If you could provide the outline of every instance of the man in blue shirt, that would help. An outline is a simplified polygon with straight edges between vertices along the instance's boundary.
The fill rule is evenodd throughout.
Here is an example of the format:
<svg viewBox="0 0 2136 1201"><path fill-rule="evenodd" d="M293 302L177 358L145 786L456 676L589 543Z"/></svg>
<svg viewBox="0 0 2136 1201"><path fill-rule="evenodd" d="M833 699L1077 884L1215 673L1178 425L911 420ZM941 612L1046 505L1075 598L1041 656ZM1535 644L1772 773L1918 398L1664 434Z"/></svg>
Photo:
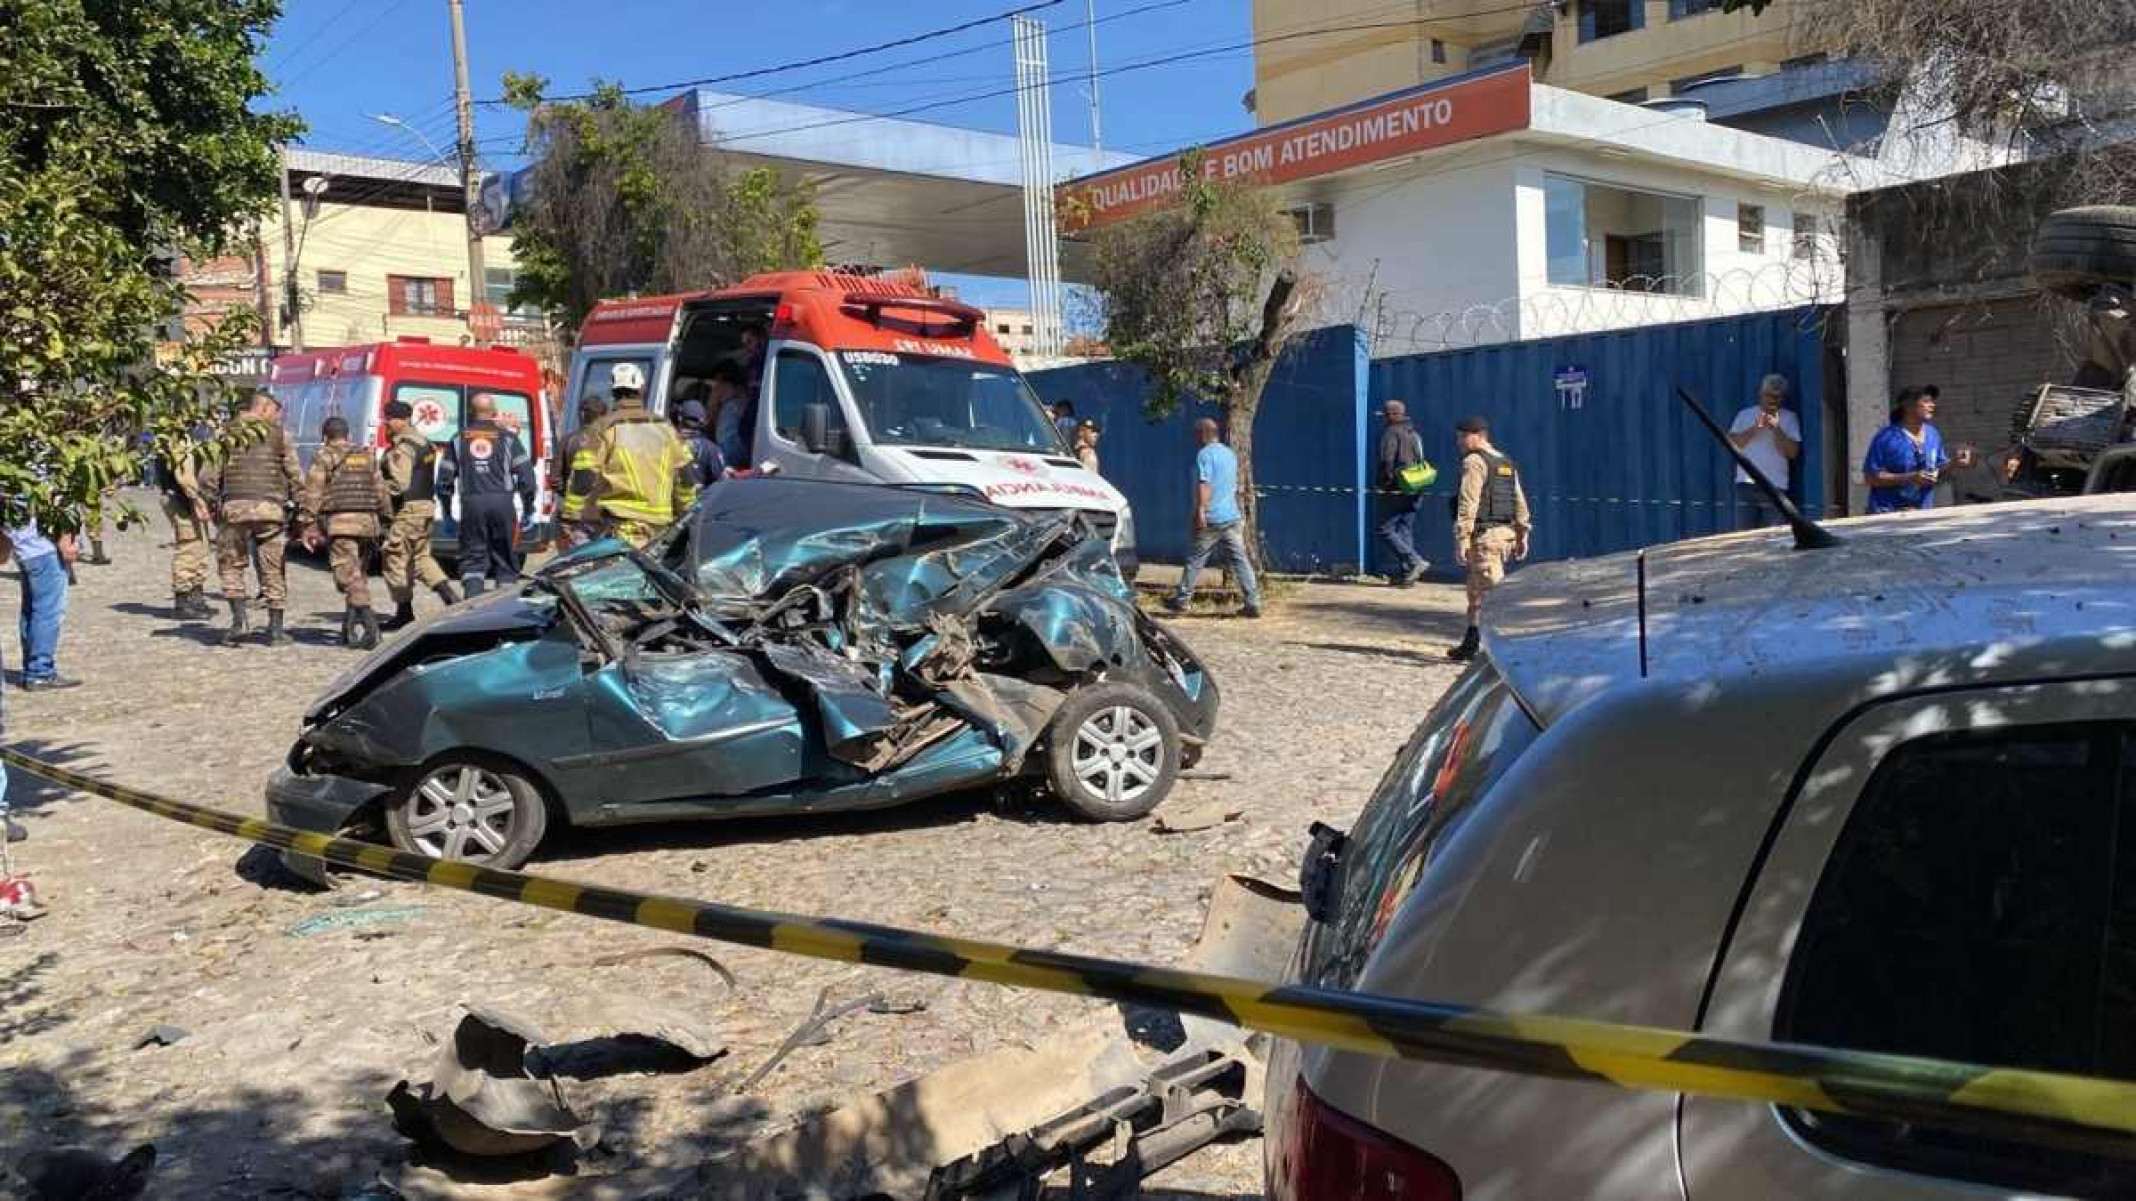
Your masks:
<svg viewBox="0 0 2136 1201"><path fill-rule="evenodd" d="M66 607L68 587L67 571L76 558L73 535L47 538L34 522L5 531L22 576L22 600L20 634L24 657L21 685L28 692L77 687L80 681L59 675L56 666L56 653Z"/></svg>
<svg viewBox="0 0 2136 1201"><path fill-rule="evenodd" d="M1931 390L1909 387L1900 393L1889 424L1874 436L1863 462L1863 478L1869 490L1868 511L1873 514L1931 507L1938 475L1949 462L1940 434L1931 423L1937 401Z"/></svg>
<svg viewBox="0 0 2136 1201"><path fill-rule="evenodd" d="M1177 590L1164 604L1174 614L1185 611L1197 577L1214 552L1220 567L1228 567L1245 597L1241 615L1253 619L1261 615L1261 596L1244 540L1242 516L1238 496L1238 463L1234 452L1219 440L1219 427L1213 419L1202 418L1194 426L1201 447L1196 456L1193 517L1194 541Z"/></svg>

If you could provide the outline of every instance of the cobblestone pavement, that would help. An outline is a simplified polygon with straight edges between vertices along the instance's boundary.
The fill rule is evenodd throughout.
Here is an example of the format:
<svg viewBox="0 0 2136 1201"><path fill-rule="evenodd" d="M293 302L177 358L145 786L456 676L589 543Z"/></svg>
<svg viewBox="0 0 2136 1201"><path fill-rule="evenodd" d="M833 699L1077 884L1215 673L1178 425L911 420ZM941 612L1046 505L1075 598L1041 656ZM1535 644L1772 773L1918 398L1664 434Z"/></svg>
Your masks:
<svg viewBox="0 0 2136 1201"><path fill-rule="evenodd" d="M59 793L17 776L10 794L33 837L14 849L53 910L0 945L0 1157L10 1150L70 1143L117 1150L152 1139L162 1152L156 1195L175 1197L339 1196L408 1156L380 1101L396 1079L424 1079L461 1002L499 1004L543 1022L555 1038L590 1037L609 1017L682 1015L717 1030L730 1052L695 1072L613 1076L576 1086L573 1099L602 1122L621 1166L685 1164L839 1100L1104 1014L1098 1003L703 944L740 977L730 992L702 964L669 957L594 967L605 952L676 944L676 937L397 884L351 880L329 895L294 887L262 853L102 801ZM542 850L531 869L579 880L1158 962L1176 961L1196 936L1210 883L1227 871L1290 881L1309 821L1349 822L1402 740L1454 674L1439 653L1459 633L1458 588L1295 584L1260 623L1192 615L1174 624L1219 675L1226 705L1199 779L1183 781L1160 813L1216 801L1241 817L1198 833L1158 834L1150 821L1101 827L1071 821L1046 802L964 795L871 815L645 827L568 835ZM161 525L113 538L114 566L81 566L61 653L62 670L88 682L72 692L6 696L7 737L24 750L149 789L257 815L262 781L287 750L303 707L356 654L333 645L340 610L322 563L298 560L290 566L294 647L214 646L215 626L171 620ZM803 1018L827 988L833 1001L876 991L925 1004L917 1014L843 1018L824 1045L801 1048L744 1097L734 1089ZM1205 1151L1159 1177L1149 1196L1258 1197L1260 1146L1248 1143ZM15 668L18 580L0 572L0 645ZM174 1046L137 1045L162 1023L188 1031Z"/></svg>

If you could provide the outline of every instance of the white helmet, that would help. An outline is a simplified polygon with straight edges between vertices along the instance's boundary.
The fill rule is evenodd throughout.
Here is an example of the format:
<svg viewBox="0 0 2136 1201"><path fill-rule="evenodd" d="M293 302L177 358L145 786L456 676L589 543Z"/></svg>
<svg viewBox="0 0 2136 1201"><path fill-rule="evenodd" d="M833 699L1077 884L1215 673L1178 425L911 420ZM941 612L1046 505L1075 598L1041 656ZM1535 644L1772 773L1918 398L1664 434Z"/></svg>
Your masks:
<svg viewBox="0 0 2136 1201"><path fill-rule="evenodd" d="M611 369L611 391L621 391L625 390L642 393L645 383L643 370L635 363L623 362L614 365Z"/></svg>

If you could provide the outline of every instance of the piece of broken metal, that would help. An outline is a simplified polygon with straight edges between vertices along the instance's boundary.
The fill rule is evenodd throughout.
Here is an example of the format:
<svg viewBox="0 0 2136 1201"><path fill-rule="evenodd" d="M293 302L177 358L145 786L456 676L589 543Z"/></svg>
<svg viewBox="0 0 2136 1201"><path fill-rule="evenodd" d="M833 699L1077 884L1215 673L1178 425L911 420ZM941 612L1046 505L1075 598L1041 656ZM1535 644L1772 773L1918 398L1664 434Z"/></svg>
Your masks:
<svg viewBox="0 0 2136 1201"><path fill-rule="evenodd" d="M810 1015L787 1037L768 1059L747 1077L735 1091L746 1094L794 1051L805 1045L818 1045L828 1041L827 1028L831 1023L844 1016L863 1010L885 1013L896 1012L887 1008L887 1002L881 994L873 993L829 1007L830 988L820 991Z"/></svg>
<svg viewBox="0 0 2136 1201"><path fill-rule="evenodd" d="M526 1066L529 1049L547 1041L531 1023L500 1011L470 1008L441 1052L431 1082L413 1086L407 1081L398 1082L387 1099L401 1130L411 1138L432 1140L462 1154L481 1157L523 1156L541 1152L568 1140L583 1152L598 1143L599 1127L582 1119L568 1106L555 1079L536 1080Z"/></svg>
<svg viewBox="0 0 2136 1201"><path fill-rule="evenodd" d="M658 957L686 958L703 963L730 989L739 989L739 982L734 973L712 955L696 948L680 946L660 946L613 953L599 956L590 961L591 966L598 967L616 966Z"/></svg>
<svg viewBox="0 0 2136 1201"><path fill-rule="evenodd" d="M175 1045L189 1036L189 1031L182 1027L170 1024L160 1024L153 1027L134 1044L133 1049L141 1049L152 1045L169 1046Z"/></svg>

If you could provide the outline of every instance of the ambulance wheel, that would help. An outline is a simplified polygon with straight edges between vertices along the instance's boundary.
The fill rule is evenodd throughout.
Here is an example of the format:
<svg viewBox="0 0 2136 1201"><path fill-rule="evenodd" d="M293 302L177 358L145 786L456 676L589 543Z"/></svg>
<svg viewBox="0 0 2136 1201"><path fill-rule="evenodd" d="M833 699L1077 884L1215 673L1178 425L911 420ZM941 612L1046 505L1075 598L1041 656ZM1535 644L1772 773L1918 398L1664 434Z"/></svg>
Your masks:
<svg viewBox="0 0 2136 1201"><path fill-rule="evenodd" d="M1131 821L1152 811L1165 799L1176 777L1182 759L1182 741L1176 719L1166 705L1151 692L1129 683L1102 683L1076 690L1055 714L1044 754L1049 782L1056 796L1084 817L1101 822Z"/></svg>

